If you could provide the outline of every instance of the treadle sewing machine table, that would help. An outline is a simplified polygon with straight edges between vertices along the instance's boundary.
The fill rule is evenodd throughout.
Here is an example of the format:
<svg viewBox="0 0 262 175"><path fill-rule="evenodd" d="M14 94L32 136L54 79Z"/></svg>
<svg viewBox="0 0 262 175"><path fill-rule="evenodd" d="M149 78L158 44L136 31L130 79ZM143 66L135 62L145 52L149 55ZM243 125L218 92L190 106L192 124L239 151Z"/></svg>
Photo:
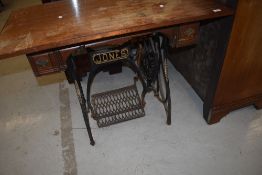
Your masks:
<svg viewBox="0 0 262 175"><path fill-rule="evenodd" d="M92 112L92 117L95 118L100 126L106 126L110 124L120 122L117 120L127 120L143 116L144 114L143 107L144 103L143 98L147 92L153 90L165 107L167 115L167 124L171 124L171 103L167 73L167 65L166 61L168 48L176 48L196 44L198 38L199 22L204 20L218 18L233 15L232 10L223 5L211 0L134 0L117 0L113 1L103 0L65 0L47 4L34 6L22 9L12 12L0 35L0 59L26 54L36 76L44 75L61 71L65 71L69 81L74 82L89 136L91 145L95 145L89 124L88 110ZM90 93L90 87L96 73L106 68L114 65L116 63L120 63L128 66L133 69L137 76L141 80L143 87L142 100L140 100L137 90L132 86L94 95L91 104ZM77 74L76 60L84 54L88 63L91 67L87 85L88 88L86 98L83 93L80 81L81 77ZM101 117L105 112L109 112L115 118L106 119ZM95 107L101 105L105 108L96 110ZM109 105L116 110L107 111ZM116 108L123 108L121 115ZM121 106L121 102L126 104L128 108ZM126 118L118 119L124 116L131 116L131 118ZM100 102L109 100L113 105L107 102ZM157 70L157 74L154 74L154 70Z"/></svg>

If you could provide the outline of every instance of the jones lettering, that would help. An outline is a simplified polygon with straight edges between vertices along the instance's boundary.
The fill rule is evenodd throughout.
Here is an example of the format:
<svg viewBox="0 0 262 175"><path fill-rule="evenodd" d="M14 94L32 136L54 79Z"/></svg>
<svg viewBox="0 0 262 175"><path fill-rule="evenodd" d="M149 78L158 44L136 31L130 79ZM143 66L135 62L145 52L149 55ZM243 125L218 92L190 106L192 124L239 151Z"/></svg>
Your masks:
<svg viewBox="0 0 262 175"><path fill-rule="evenodd" d="M117 50L116 50L105 52L94 54L92 59L95 64L103 64L116 61L124 59L127 59L129 55L129 52L127 48L123 48L125 49Z"/></svg>

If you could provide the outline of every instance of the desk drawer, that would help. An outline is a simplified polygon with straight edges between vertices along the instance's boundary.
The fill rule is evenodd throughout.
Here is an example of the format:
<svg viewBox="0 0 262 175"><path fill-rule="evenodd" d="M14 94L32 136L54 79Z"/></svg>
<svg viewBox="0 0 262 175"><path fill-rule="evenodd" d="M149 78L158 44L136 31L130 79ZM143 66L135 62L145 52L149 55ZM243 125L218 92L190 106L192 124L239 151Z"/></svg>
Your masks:
<svg viewBox="0 0 262 175"><path fill-rule="evenodd" d="M199 23L192 23L188 24L184 24L180 26L179 26L177 39L176 43L176 47L183 47L196 44L198 40L199 36Z"/></svg>
<svg viewBox="0 0 262 175"><path fill-rule="evenodd" d="M72 54L76 55L78 57L82 57L83 54L80 53L81 50L84 50L82 49L78 49L82 47L68 47L70 48L60 49L56 51L52 51L27 55L29 61L34 72L35 76L39 76L57 72L64 71L66 68L66 61L68 57ZM82 64L87 65L82 62L78 64ZM77 63L79 62L78 60Z"/></svg>
<svg viewBox="0 0 262 175"><path fill-rule="evenodd" d="M44 75L47 74L57 72L61 71L60 70L61 60L55 58L54 53L50 52L46 53L45 53L34 55L29 55L27 56L33 70L36 76Z"/></svg>

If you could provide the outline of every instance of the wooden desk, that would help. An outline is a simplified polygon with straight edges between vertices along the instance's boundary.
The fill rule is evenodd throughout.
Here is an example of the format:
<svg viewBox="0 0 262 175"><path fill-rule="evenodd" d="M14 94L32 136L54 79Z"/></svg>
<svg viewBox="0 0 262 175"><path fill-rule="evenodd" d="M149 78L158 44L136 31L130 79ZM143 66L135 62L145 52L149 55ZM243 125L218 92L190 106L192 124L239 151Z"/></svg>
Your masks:
<svg viewBox="0 0 262 175"><path fill-rule="evenodd" d="M158 31L165 33L169 38L171 47L182 47L195 44L198 38L198 32L199 22L233 15L233 11L224 5L211 0L165 0L161 1L155 0L142 0L138 1L120 0L114 1L102 0L98 1L94 0L66 0L46 4L34 6L22 9L12 12L0 35L0 59L4 59L22 54L27 54L35 74L37 76L65 70L66 66L65 62L69 55L80 50L85 47L96 47L122 43L136 36L144 35Z"/></svg>
<svg viewBox="0 0 262 175"><path fill-rule="evenodd" d="M209 19L232 15L232 11L228 8L218 3L208 0L189 0L185 1L177 0L166 0L161 3L157 0L148 0L134 1L120 0L112 2L105 0L95 1L97 0L80 0L74 1L66 0L42 5L38 5L14 11L10 16L5 26L1 32L0 39L0 59L6 58L22 54L27 54L56 48L82 44L83 43L90 43L140 32L178 25L178 24L194 22ZM217 9L221 9L221 11L213 12ZM160 4L164 5L161 9Z"/></svg>
<svg viewBox="0 0 262 175"><path fill-rule="evenodd" d="M6 58L22 54L27 54L33 70L36 76L40 76L65 70L66 66L65 61L69 55L76 51L79 45L84 46L107 40L112 44L112 39L119 39L120 37L153 31L162 28L170 28L175 26L177 28L168 31L170 39L174 44L180 39L178 45L183 46L194 44L197 41L182 33L188 29L197 30L197 24L193 25L189 23L195 23L202 20L216 18L231 15L232 11L228 8L220 4L207 0L192 0L184 2L177 0L162 1L164 2L146 0L133 2L122 0L111 3L105 0L98 1L90 0L82 0L72 1L66 0L53 3L30 7L13 12L2 31L0 37L0 59ZM77 73L81 76L85 75L89 68L89 63L80 58L77 62L79 68ZM189 24L181 27L182 31L177 27L183 24ZM221 11L215 12L216 9L221 9ZM165 7L160 7L161 3Z"/></svg>

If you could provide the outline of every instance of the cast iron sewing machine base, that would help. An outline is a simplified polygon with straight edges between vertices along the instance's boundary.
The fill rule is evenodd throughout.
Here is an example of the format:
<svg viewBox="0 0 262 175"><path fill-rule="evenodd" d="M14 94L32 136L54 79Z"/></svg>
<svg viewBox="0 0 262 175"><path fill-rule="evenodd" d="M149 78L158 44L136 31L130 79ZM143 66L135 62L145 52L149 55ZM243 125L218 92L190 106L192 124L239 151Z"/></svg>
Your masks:
<svg viewBox="0 0 262 175"><path fill-rule="evenodd" d="M71 55L67 61L67 67L66 74L73 80L85 123L86 125L91 145L95 144L92 134L89 119L89 113L91 113L91 117L97 121L99 127L107 126L121 122L145 116L144 107L145 103L144 98L147 93L153 91L158 100L163 103L167 117L167 124L171 125L171 102L169 85L167 59L167 52L169 44L167 37L157 32L157 34L141 37L134 42L129 42L117 47L106 48L94 50L90 49L87 50L88 54L88 58L91 64L91 69L88 77L86 99L84 95L79 76L77 76L76 70L75 57ZM119 63L132 69L135 74L135 84L131 86L93 95L91 100L90 90L92 82L97 74L105 69L113 63ZM140 98L135 85L139 79L143 88Z"/></svg>

